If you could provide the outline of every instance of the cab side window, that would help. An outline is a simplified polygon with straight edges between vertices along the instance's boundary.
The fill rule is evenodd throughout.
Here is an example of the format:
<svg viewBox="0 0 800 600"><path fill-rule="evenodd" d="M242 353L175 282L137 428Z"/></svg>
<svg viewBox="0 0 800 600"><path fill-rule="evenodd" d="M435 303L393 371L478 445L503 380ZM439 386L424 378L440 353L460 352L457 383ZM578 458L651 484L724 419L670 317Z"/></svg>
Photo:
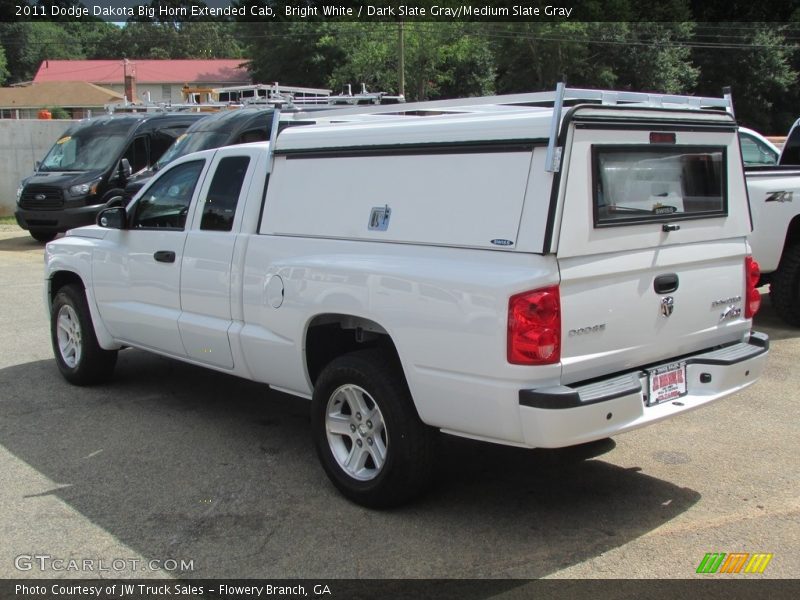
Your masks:
<svg viewBox="0 0 800 600"><path fill-rule="evenodd" d="M219 162L208 191L203 210L200 230L219 231L231 231L238 201L250 160L249 156L234 156L224 158Z"/></svg>
<svg viewBox="0 0 800 600"><path fill-rule="evenodd" d="M184 228L193 193L204 165L205 161L199 160L180 164L165 172L144 194L139 200L136 205L132 228L137 229L166 228L180 230Z"/></svg>

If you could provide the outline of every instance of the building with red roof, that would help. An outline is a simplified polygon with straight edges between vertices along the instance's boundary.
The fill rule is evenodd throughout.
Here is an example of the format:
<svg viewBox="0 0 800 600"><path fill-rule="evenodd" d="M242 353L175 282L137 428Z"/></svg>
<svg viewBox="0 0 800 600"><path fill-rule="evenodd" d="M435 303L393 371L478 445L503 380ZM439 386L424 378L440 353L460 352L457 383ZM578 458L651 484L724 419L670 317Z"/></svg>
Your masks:
<svg viewBox="0 0 800 600"><path fill-rule="evenodd" d="M0 119L26 119L37 118L39 111L46 108L62 108L73 120L104 113L106 106L123 103L124 99L122 94L90 83L70 81L71 82L43 82L26 85L0 88Z"/></svg>
<svg viewBox="0 0 800 600"><path fill-rule="evenodd" d="M135 98L127 98L135 102L146 100L154 102L182 102L182 86L212 88L230 86L248 85L252 83L247 70L243 67L244 59L196 59L179 60L122 59L118 60L47 60L42 62L33 80L34 83L49 82L73 82L80 81L95 84L122 94L126 93L125 82L127 74L135 84Z"/></svg>

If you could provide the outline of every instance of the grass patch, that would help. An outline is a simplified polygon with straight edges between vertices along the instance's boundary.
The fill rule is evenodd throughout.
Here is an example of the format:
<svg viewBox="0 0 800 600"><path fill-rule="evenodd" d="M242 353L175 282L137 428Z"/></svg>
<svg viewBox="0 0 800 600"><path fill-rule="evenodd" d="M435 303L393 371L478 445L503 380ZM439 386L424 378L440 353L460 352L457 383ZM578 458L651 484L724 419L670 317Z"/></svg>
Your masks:
<svg viewBox="0 0 800 600"><path fill-rule="evenodd" d="M15 225L17 224L16 219L14 216L0 216L0 225Z"/></svg>

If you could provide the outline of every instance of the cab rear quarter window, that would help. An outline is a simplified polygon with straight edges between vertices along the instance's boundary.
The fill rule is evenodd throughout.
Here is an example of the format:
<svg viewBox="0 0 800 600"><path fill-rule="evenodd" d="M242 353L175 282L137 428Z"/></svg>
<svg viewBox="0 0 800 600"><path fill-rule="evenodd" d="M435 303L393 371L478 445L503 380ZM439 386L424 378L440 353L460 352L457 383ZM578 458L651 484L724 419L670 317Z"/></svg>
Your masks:
<svg viewBox="0 0 800 600"><path fill-rule="evenodd" d="M727 180L727 151L725 146L669 145L592 145L593 222L595 228L722 216L728 215Z"/></svg>

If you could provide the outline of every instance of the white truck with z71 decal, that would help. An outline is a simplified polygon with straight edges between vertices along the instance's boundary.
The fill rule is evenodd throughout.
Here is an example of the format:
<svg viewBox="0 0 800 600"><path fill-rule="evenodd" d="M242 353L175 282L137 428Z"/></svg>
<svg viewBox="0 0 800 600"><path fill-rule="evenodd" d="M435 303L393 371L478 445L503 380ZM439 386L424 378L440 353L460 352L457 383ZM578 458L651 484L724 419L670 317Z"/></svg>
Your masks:
<svg viewBox="0 0 800 600"><path fill-rule="evenodd" d="M800 119L791 128L776 164L776 156L771 153L771 148L748 132L741 133L743 151L747 148L751 157L763 162L746 164L746 177L753 223L753 232L749 240L754 256L762 267L762 283L770 283L770 298L775 312L786 322L794 326L800 326L800 205ZM754 147L759 149L759 155L752 151Z"/></svg>
<svg viewBox="0 0 800 600"><path fill-rule="evenodd" d="M69 382L87 384L109 378L121 347L135 347L257 381L311 401L313 440L328 477L345 496L370 507L400 503L420 492L435 473L438 432L529 448L557 448L598 440L695 409L756 382L769 350L767 336L750 331L758 305L758 268L749 255L746 239L751 227L739 144L727 100L559 89L555 92L338 111L331 120L277 130L270 142L217 149L185 156L166 167L125 207L108 208L98 216L98 225L74 230L46 247L47 295L56 363Z"/></svg>

